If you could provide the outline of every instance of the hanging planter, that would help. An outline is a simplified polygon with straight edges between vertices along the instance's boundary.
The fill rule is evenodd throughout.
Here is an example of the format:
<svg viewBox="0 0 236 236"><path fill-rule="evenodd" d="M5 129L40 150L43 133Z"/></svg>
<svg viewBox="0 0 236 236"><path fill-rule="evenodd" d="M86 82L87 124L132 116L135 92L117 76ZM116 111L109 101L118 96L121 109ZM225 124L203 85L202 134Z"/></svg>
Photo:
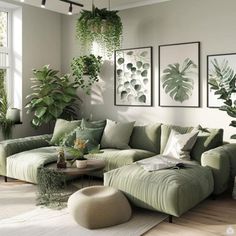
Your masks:
<svg viewBox="0 0 236 236"><path fill-rule="evenodd" d="M89 95L91 92L91 87L94 83L99 81L98 75L99 75L102 64L102 57L93 55L94 54L89 54L91 55L87 55L73 58L73 60L71 64L71 68L73 72L73 74L72 74L75 78L75 80L79 87L85 91L85 93Z"/></svg>
<svg viewBox="0 0 236 236"><path fill-rule="evenodd" d="M123 28L121 20L119 16L117 15L118 11L112 11L105 9L107 8L101 9L95 8L93 4L92 11L82 10L81 15L77 22L76 28L77 32L77 37L81 42L83 47L87 47L91 48L93 42L96 41L102 48L106 50L108 56L111 56L114 50L119 49L121 45L122 29Z"/></svg>

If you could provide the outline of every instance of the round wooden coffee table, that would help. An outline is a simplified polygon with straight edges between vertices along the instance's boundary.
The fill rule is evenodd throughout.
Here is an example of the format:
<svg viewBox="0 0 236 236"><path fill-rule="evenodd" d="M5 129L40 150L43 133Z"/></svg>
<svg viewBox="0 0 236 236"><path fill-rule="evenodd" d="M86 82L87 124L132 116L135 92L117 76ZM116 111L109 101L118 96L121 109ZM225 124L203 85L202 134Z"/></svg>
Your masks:
<svg viewBox="0 0 236 236"><path fill-rule="evenodd" d="M47 168L50 168L59 173L62 173L66 175L67 176L73 176L88 175L93 172L101 170L103 170L105 166L105 161L103 160L99 160L95 159L93 160L89 159L91 160L87 160L87 167L83 168L79 168L72 166L73 167L61 168L57 168L56 163L54 163L47 165Z"/></svg>

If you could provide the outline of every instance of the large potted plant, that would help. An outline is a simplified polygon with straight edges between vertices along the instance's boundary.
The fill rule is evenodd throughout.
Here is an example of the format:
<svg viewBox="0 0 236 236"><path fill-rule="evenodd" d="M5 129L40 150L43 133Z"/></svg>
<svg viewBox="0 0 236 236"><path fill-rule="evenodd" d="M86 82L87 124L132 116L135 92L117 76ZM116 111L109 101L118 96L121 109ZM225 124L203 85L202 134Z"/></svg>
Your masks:
<svg viewBox="0 0 236 236"><path fill-rule="evenodd" d="M99 75L102 63L102 57L93 55L94 54L89 54L91 55L87 55L73 58L71 65L72 71L76 81L79 87L85 91L85 93L89 95L91 91L91 87L96 81L97 83L99 79L98 76Z"/></svg>
<svg viewBox="0 0 236 236"><path fill-rule="evenodd" d="M91 47L93 42L95 41L100 44L103 48L107 50L108 56L111 56L114 50L120 48L121 43L122 31L123 27L122 25L121 18L117 15L118 11L111 11L105 8L103 9L98 9L93 5L92 11L82 10L76 26L77 33L77 37L81 42L84 47L88 46Z"/></svg>
<svg viewBox="0 0 236 236"><path fill-rule="evenodd" d="M76 92L78 87L77 82L74 81L70 82L69 75L65 75L61 77L58 76L58 71L49 68L49 66L44 66L43 68L38 70L34 69L33 72L34 76L31 80L33 84L31 87L33 92L26 97L26 98L31 100L27 103L26 108L28 109L27 113L33 113L33 117L31 123L33 127L38 128L43 124L47 124L52 121L54 121L58 118L73 119L77 117L76 111L79 109L77 101L81 99L77 96Z"/></svg>

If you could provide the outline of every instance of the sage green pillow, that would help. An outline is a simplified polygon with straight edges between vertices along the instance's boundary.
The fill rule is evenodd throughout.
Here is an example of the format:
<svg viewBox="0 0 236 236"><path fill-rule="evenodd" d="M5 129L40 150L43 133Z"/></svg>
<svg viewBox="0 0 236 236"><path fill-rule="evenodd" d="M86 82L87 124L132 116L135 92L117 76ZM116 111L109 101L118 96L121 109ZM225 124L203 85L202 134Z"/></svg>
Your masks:
<svg viewBox="0 0 236 236"><path fill-rule="evenodd" d="M201 162L201 157L202 153L206 151L217 147L223 145L223 129L213 129L203 128L199 125L198 127L194 128L194 131L199 131L197 139L195 144L190 154L192 158L193 159L199 162Z"/></svg>
<svg viewBox="0 0 236 236"><path fill-rule="evenodd" d="M81 125L81 120L68 121L63 119L57 119L54 129L52 138L50 142L54 145L58 145L58 143L62 137L68 134L76 128Z"/></svg>
<svg viewBox="0 0 236 236"><path fill-rule="evenodd" d="M77 128L76 131L76 138L84 140L88 140L88 142L87 146L88 150L91 150L99 145L100 143L104 128Z"/></svg>
<svg viewBox="0 0 236 236"><path fill-rule="evenodd" d="M106 125L102 136L101 143L101 147L104 148L109 148L126 149L130 149L129 143L132 132L134 125L135 122L118 122L107 119L106 121Z"/></svg>
<svg viewBox="0 0 236 236"><path fill-rule="evenodd" d="M89 128L83 127L85 128L79 127L77 127L77 128L64 138L63 142L65 146L72 147L74 146L74 143L77 138L83 140L88 140L88 145L87 145L89 150L93 148L98 146L100 143L102 135L104 129L102 128Z"/></svg>
<svg viewBox="0 0 236 236"><path fill-rule="evenodd" d="M134 126L133 131L131 136L129 145L131 148L138 149L146 150L152 152L159 154L160 152L160 148L161 128L161 124L159 123L154 123L156 124L151 124L143 126Z"/></svg>
<svg viewBox="0 0 236 236"><path fill-rule="evenodd" d="M106 120L91 121L85 120L87 119L82 119L81 123L81 127L84 128L84 127L89 128L105 128L106 124Z"/></svg>

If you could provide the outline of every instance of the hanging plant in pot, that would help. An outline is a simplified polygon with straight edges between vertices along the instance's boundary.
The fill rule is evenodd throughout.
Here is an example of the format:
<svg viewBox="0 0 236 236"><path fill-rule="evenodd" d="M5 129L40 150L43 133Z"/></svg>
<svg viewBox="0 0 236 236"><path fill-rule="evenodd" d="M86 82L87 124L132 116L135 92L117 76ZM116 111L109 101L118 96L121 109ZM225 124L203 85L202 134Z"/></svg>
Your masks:
<svg viewBox="0 0 236 236"><path fill-rule="evenodd" d="M91 87L96 81L97 83L99 79L98 76L100 72L102 64L102 57L93 55L94 54L90 54L88 57L87 55L74 58L71 64L72 71L72 75L74 76L79 88L83 89L88 96L91 92Z"/></svg>
<svg viewBox="0 0 236 236"><path fill-rule="evenodd" d="M113 51L120 48L122 35L122 31L123 27L122 25L121 18L117 15L118 11L111 11L105 8L101 9L96 8L93 4L92 11L82 10L81 14L77 22L76 29L77 33L77 37L81 42L83 47L87 47L91 48L93 42L96 41L102 48L106 50L108 56L111 57Z"/></svg>

